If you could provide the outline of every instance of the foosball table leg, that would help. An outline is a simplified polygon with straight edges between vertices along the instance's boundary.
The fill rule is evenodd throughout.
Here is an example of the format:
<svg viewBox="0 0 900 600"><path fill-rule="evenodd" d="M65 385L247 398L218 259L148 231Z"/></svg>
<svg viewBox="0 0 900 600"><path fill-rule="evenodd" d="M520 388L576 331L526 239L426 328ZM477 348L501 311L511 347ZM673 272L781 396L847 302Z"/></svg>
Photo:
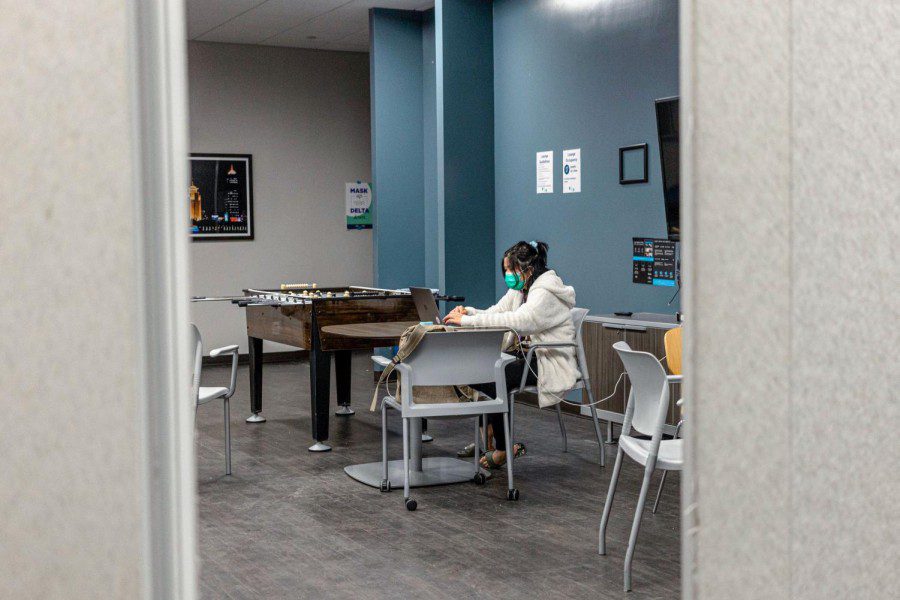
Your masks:
<svg viewBox="0 0 900 600"><path fill-rule="evenodd" d="M249 357L250 390L251 402L251 416L246 419L246 423L263 423L267 419L261 415L262 405L262 369L263 339L252 337L248 337Z"/></svg>
<svg viewBox="0 0 900 600"><path fill-rule="evenodd" d="M334 351L335 378L338 407L334 414L337 416L350 416L356 413L350 406L351 398L351 366L352 356L351 351L345 350Z"/></svg>

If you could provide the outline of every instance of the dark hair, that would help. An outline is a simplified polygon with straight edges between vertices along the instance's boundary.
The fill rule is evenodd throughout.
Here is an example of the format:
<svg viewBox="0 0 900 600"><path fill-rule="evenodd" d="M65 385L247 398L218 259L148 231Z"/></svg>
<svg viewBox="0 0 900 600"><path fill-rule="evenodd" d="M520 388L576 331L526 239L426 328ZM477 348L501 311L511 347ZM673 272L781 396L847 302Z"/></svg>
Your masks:
<svg viewBox="0 0 900 600"><path fill-rule="evenodd" d="M526 291L536 279L549 270L547 266L548 245L541 241L528 242L524 241L519 241L504 252L500 263L501 275L505 275L505 268L504 264L508 258L510 264L521 272L531 271L525 282Z"/></svg>

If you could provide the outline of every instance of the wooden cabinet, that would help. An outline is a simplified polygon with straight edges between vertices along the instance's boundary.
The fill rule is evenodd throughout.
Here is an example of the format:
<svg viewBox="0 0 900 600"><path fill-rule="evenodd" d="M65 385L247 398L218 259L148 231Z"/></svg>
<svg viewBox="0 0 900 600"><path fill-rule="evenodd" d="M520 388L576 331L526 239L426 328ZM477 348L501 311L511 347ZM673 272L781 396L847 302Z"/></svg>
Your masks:
<svg viewBox="0 0 900 600"><path fill-rule="evenodd" d="M606 401L596 405L602 419L620 423L622 422L630 386L627 376L623 377L624 367L612 345L624 340L632 349L649 352L661 359L665 356L664 343L665 331L677 325L670 315L654 315L654 320L642 320L640 312L633 319L614 317L591 317L583 324L583 339L591 380L591 390L596 400L609 397ZM672 397L667 422L673 425L677 422L679 413L674 403L680 396L680 384L672 387ZM584 392L584 403L589 402Z"/></svg>

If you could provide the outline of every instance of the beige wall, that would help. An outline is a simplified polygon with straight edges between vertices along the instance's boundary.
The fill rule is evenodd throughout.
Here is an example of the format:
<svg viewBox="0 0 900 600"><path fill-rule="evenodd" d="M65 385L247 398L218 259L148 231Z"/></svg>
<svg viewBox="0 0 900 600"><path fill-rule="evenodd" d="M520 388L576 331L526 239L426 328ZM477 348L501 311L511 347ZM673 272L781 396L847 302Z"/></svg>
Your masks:
<svg viewBox="0 0 900 600"><path fill-rule="evenodd" d="M0 128L0 162L3 174L0 227L0 407L0 598L141 598L143 585L140 444L137 384L137 321L133 200L132 137L127 4L122 0L19 2L0 1Z"/></svg>
<svg viewBox="0 0 900 600"><path fill-rule="evenodd" d="M900 518L893 502L900 490L900 445L895 442L900 420L899 379L894 357L898 344L900 272L892 247L900 235L900 154L898 148L900 5L890 0L724 3L714 0L691 0L683 4L685 97L694 108L684 121L695 129L683 162L694 191L687 190L687 297L690 398L688 435L694 476L686 487L686 547L695 559L686 566L687 591L694 598L893 598L900 587Z"/></svg>
<svg viewBox="0 0 900 600"><path fill-rule="evenodd" d="M245 287L275 287L284 282L314 281L322 285L372 285L372 231L347 231L344 213L344 183L370 179L369 70L367 54L242 45L189 43L190 146L193 152L244 153L253 154L255 240L249 241L191 243L191 295L239 294ZM246 331L243 311L227 303L192 304L192 317L203 334L206 349L238 342L246 353ZM291 349L268 343L266 349Z"/></svg>

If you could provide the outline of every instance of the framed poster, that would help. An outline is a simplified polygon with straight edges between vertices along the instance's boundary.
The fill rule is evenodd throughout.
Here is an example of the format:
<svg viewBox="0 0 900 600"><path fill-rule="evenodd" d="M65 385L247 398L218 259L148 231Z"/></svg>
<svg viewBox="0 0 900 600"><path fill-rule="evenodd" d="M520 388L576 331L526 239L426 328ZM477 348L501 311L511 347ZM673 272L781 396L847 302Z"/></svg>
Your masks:
<svg viewBox="0 0 900 600"><path fill-rule="evenodd" d="M191 237L195 240L253 240L252 154L228 154L192 153L190 159L190 171L189 204L191 227Z"/></svg>
<svg viewBox="0 0 900 600"><path fill-rule="evenodd" d="M633 145L619 148L619 184L624 185L646 183L648 182L648 143Z"/></svg>

